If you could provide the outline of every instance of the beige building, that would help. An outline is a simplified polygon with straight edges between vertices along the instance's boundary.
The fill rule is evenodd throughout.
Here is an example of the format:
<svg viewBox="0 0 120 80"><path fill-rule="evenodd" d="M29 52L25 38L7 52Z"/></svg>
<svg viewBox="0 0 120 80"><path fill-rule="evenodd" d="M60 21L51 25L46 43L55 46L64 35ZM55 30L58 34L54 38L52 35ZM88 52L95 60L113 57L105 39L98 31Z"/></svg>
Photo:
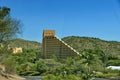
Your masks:
<svg viewBox="0 0 120 80"><path fill-rule="evenodd" d="M51 57L56 56L58 58L64 58L78 56L82 56L78 53L80 52L78 52L66 43L62 40L57 37L56 38L55 31L53 30L45 30L43 31L43 35L42 48L43 58L53 58Z"/></svg>
<svg viewBox="0 0 120 80"><path fill-rule="evenodd" d="M21 47L16 47L12 48L14 54L21 53L23 52Z"/></svg>

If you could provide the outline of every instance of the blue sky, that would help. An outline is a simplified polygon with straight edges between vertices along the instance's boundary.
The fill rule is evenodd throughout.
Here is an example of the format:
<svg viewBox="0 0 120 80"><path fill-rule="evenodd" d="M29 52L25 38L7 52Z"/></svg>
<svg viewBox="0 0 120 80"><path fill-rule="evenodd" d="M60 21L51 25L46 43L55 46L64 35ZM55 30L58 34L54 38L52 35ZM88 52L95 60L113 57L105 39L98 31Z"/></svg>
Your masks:
<svg viewBox="0 0 120 80"><path fill-rule="evenodd" d="M42 34L43 30L48 29L56 30L56 35L61 38L68 36L81 36L94 37L99 38L105 40L109 40L120 41L120 5L119 0L0 0L0 6L6 6L10 8L11 8L11 16L15 18L20 19L24 26L23 27L23 34L20 36L19 37L24 39L41 42L42 40Z"/></svg>

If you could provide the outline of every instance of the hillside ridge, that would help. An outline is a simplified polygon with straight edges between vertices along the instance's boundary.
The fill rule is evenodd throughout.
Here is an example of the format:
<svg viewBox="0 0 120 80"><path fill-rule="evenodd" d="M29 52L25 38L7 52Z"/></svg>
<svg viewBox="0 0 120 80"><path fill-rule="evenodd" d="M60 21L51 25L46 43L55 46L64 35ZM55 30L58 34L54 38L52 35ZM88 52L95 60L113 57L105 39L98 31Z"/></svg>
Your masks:
<svg viewBox="0 0 120 80"><path fill-rule="evenodd" d="M16 38L16 39L9 40L9 46L12 47L21 47L27 49L41 49L41 43L35 41L25 40L20 38Z"/></svg>
<svg viewBox="0 0 120 80"><path fill-rule="evenodd" d="M62 38L63 42L64 41L75 49L80 52L81 51L85 49L100 50L101 50L105 53L106 53L112 57L117 56L115 57L120 57L120 42L116 41L109 41L98 39L100 38L86 37L73 36L70 36Z"/></svg>
<svg viewBox="0 0 120 80"><path fill-rule="evenodd" d="M61 39L64 41L69 45L75 49L79 52L80 52L85 49L100 50L101 50L105 53L108 53L111 57L113 56L120 57L120 42L116 41L108 41L97 38L91 37L87 37L73 36L68 36ZM18 38L8 41L10 42L10 46L15 47L21 47L27 49L40 49L40 51L42 46L41 43L35 41L31 41Z"/></svg>

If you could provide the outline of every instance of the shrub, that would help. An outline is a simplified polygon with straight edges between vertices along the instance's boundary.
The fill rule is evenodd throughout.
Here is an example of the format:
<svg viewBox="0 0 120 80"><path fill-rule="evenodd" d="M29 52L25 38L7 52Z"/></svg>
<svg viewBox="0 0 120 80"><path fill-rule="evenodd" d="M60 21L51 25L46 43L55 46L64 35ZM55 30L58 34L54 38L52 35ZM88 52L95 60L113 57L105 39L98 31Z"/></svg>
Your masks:
<svg viewBox="0 0 120 80"><path fill-rule="evenodd" d="M109 66L113 65L114 66L120 66L120 60L109 60L107 65Z"/></svg>
<svg viewBox="0 0 120 80"><path fill-rule="evenodd" d="M39 59L36 63L37 67L37 71L41 73L39 74L45 73L48 69L48 68L42 59Z"/></svg>
<svg viewBox="0 0 120 80"><path fill-rule="evenodd" d="M60 75L56 76L52 74L48 74L48 75L42 77L42 80L83 80L81 78L74 75L68 75L64 76Z"/></svg>
<svg viewBox="0 0 120 80"><path fill-rule="evenodd" d="M3 65L4 63L6 73L13 74L17 73L16 72L15 65L14 63L15 63L13 59L14 58L7 58L3 61Z"/></svg>

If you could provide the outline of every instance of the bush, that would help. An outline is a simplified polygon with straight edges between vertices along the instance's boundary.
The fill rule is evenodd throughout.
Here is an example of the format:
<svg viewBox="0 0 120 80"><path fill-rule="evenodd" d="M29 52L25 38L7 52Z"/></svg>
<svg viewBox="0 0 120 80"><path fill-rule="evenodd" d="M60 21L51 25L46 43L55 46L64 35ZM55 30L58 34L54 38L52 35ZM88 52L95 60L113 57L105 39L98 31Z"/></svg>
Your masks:
<svg viewBox="0 0 120 80"><path fill-rule="evenodd" d="M96 77L99 78L108 78L113 77L117 77L119 75L116 73L109 73L107 74L96 74Z"/></svg>
<svg viewBox="0 0 120 80"><path fill-rule="evenodd" d="M47 76L43 76L42 79L45 80L58 80L60 79L56 79L56 78L57 77L52 74L48 74Z"/></svg>
<svg viewBox="0 0 120 80"><path fill-rule="evenodd" d="M37 67L37 71L41 73L39 74L45 73L48 69L48 68L45 63L42 59L38 59L40 60L36 62Z"/></svg>
<svg viewBox="0 0 120 80"><path fill-rule="evenodd" d="M13 58L7 58L2 62L5 67L5 69L6 73L13 74L17 73L16 72L15 66L15 62L14 62Z"/></svg>
<svg viewBox="0 0 120 80"><path fill-rule="evenodd" d="M107 65L109 66L113 66L111 65L116 66L120 66L120 60L109 60Z"/></svg>
<svg viewBox="0 0 120 80"><path fill-rule="evenodd" d="M56 76L52 74L48 74L48 75L42 77L42 80L82 80L82 79L74 75L68 75L64 76L60 75Z"/></svg>

